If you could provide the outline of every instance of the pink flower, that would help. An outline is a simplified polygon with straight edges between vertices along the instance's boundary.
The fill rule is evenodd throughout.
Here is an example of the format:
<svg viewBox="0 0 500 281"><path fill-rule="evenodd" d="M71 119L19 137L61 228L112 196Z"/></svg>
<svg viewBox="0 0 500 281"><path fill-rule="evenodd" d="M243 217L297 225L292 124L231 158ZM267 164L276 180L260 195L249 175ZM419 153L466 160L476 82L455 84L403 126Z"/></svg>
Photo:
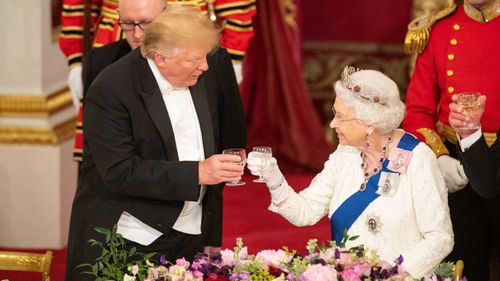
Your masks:
<svg viewBox="0 0 500 281"><path fill-rule="evenodd" d="M186 260L184 259L186 258L180 258L182 259L177 259L176 261L176 265L180 266L189 267L190 263Z"/></svg>
<svg viewBox="0 0 500 281"><path fill-rule="evenodd" d="M353 266L353 268L354 272L361 276L370 276L371 271L371 267L366 264L362 263L361 263Z"/></svg>
<svg viewBox="0 0 500 281"><path fill-rule="evenodd" d="M352 255L350 253L342 252L341 251L340 256L339 263L343 265L347 265L352 263Z"/></svg>
<svg viewBox="0 0 500 281"><path fill-rule="evenodd" d="M221 266L228 265L228 266L232 266L234 265L235 255L233 251L228 249L224 250L221 250L220 255L221 253ZM247 247L243 247L239 252L238 258L240 261L246 259L248 255L248 251Z"/></svg>
<svg viewBox="0 0 500 281"><path fill-rule="evenodd" d="M301 275L301 280L306 281L315 281L319 280L326 281L337 281L337 273L335 269L331 266L328 265L324 266L320 264L315 264L317 265L310 265L308 266L306 271Z"/></svg>
<svg viewBox="0 0 500 281"><path fill-rule="evenodd" d="M286 255L288 254L284 251L280 249L281 250L265 250L261 251L256 255L256 259L260 259L259 258L263 260L263 265L267 267L271 266L276 267L283 269L285 268L281 264L291 262L292 256Z"/></svg>
<svg viewBox="0 0 500 281"><path fill-rule="evenodd" d="M342 276L343 280L348 281L361 281L359 274L357 273L352 269L348 269L342 272Z"/></svg>
<svg viewBox="0 0 500 281"><path fill-rule="evenodd" d="M328 248L323 252L322 250L319 254L319 258L327 262L335 258L335 249L333 248Z"/></svg>

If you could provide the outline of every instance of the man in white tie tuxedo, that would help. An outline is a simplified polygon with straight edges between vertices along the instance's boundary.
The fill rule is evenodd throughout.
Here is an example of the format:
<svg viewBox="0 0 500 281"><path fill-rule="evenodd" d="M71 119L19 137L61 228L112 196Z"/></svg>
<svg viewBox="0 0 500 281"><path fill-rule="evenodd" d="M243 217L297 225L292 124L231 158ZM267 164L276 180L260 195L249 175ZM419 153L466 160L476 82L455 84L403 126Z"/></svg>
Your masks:
<svg viewBox="0 0 500 281"><path fill-rule="evenodd" d="M85 242L97 237L93 227L112 228L116 223L129 244L144 252L156 252L171 261L181 257L191 258L205 246L220 246L222 226L222 186L224 182L239 180L244 168L237 164L238 156L217 154L226 148L246 146L246 126L237 84L229 55L225 50L217 47L219 35L208 18L187 8L175 7L163 12L148 26L141 46L102 71L96 78L87 92L84 114L84 157L77 191L73 204L68 247L67 280L86 280L74 266L84 263L92 263L99 253Z"/></svg>

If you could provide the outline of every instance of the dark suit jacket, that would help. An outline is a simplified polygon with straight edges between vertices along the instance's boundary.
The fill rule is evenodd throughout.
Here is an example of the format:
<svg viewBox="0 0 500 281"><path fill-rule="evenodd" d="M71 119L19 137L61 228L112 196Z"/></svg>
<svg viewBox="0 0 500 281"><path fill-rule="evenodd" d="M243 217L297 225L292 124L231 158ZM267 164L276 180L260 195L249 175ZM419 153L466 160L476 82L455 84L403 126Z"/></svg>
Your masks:
<svg viewBox="0 0 500 281"><path fill-rule="evenodd" d="M179 161L173 132L166 107L155 79L147 62L137 49L103 70L94 81L87 92L83 116L85 136L84 145L84 161L81 168L81 174L73 205L70 227L66 280L78 280L76 273L72 269L79 264L92 262L98 253L85 244L89 239L97 237L94 227L112 228L124 210L165 234L169 232L181 211L184 201L196 201L199 195L198 174L198 161ZM246 126L238 88L228 53L223 48L208 57L209 70L204 73L190 90L200 124L206 158L228 147L246 147ZM222 185L207 187L207 192L203 200L203 218L202 233L212 234L205 237L205 244L215 246L221 245L222 217Z"/></svg>
<svg viewBox="0 0 500 281"><path fill-rule="evenodd" d="M481 196L487 198L491 198L500 195L500 130L497 134L497 139L491 148L488 147L483 136L463 153L459 147L458 152L464 167L465 172L474 190Z"/></svg>
<svg viewBox="0 0 500 281"><path fill-rule="evenodd" d="M92 49L88 57L85 67L83 77L83 88L85 94L87 92L91 84L100 72L105 68L118 60L129 53L131 50L131 48L125 39L118 41L113 43L102 47Z"/></svg>

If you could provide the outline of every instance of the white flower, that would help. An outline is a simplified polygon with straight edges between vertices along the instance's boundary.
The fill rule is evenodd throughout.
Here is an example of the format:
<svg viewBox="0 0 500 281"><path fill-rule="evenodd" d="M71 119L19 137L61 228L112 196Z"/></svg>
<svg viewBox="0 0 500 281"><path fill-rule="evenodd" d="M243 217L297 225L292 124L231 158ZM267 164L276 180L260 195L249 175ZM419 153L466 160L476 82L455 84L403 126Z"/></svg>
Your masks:
<svg viewBox="0 0 500 281"><path fill-rule="evenodd" d="M124 281L135 281L136 279L136 277L135 276L131 276L127 274L125 274L123 280Z"/></svg>

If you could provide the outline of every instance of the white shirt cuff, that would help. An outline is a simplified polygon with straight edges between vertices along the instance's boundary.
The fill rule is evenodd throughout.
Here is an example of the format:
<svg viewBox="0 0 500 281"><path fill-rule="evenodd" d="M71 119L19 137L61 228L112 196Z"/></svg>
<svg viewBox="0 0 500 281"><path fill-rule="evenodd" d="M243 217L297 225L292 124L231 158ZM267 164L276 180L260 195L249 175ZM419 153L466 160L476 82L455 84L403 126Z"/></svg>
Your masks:
<svg viewBox="0 0 500 281"><path fill-rule="evenodd" d="M481 138L482 132L481 128L478 129L478 130L469 136L465 138L461 139L457 134L457 138L461 148L462 152L463 152L469 148L477 141Z"/></svg>

